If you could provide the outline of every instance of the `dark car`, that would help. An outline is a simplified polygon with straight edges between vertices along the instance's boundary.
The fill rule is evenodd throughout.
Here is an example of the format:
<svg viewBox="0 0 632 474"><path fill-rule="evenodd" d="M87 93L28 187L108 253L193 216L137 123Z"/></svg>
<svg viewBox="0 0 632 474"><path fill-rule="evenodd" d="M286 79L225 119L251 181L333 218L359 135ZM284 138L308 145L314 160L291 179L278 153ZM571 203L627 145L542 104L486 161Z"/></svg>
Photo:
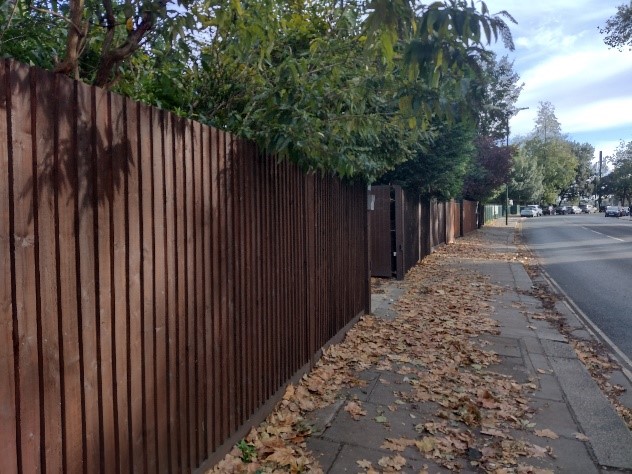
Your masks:
<svg viewBox="0 0 632 474"><path fill-rule="evenodd" d="M555 214L555 209L553 206L549 205L550 206L545 206L542 211L543 215L551 215Z"/></svg>
<svg viewBox="0 0 632 474"><path fill-rule="evenodd" d="M620 217L623 215L622 210L619 206L607 206L605 212L605 217Z"/></svg>
<svg viewBox="0 0 632 474"><path fill-rule="evenodd" d="M565 215L569 213L569 210L567 206L558 206L555 210L555 214L560 215Z"/></svg>

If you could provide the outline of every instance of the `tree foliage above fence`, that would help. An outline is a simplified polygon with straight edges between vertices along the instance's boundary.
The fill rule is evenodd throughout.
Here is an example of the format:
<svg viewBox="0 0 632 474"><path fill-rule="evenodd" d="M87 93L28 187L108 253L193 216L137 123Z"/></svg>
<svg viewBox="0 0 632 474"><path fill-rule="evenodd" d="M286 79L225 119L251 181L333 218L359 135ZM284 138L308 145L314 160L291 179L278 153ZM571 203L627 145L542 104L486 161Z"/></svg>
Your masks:
<svg viewBox="0 0 632 474"><path fill-rule="evenodd" d="M501 38L509 48L513 47L505 19L514 21L508 13L491 14L482 1L478 10L471 1L451 0L424 5L406 0L382 0L345 2L300 0L294 2L252 1L246 6L238 0L119 1L73 0L19 0L0 3L0 53L42 67L67 73L93 84L106 85L126 95L253 139L269 152L294 161L307 169L333 171L341 176L371 180L415 155L437 135L436 123L446 124L476 115L476 90L481 84L481 63L488 55L486 45Z"/></svg>

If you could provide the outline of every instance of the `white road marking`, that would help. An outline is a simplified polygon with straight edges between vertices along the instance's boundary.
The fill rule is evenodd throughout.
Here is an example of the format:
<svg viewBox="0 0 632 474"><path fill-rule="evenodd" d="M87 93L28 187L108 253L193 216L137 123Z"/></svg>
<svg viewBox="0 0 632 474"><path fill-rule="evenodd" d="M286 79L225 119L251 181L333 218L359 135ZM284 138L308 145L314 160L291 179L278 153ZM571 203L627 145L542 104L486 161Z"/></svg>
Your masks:
<svg viewBox="0 0 632 474"><path fill-rule="evenodd" d="M618 238L602 233L586 227L582 226L585 230L588 230L594 233L605 236L612 239L622 242L626 242L624 241L626 240Z"/></svg>

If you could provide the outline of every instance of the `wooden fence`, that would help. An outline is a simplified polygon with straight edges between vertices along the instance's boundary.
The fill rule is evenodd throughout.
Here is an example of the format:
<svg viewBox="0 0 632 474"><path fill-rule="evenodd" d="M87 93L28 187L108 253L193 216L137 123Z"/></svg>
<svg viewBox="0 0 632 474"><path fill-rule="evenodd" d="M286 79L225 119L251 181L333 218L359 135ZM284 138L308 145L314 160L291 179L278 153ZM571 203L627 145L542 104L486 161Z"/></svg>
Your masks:
<svg viewBox="0 0 632 474"><path fill-rule="evenodd" d="M266 413L287 382L313 363L320 349L356 317L369 309L366 186L300 172L296 167L261 155L253 145L222 132L63 77L10 62L0 64L0 472L177 472L207 467Z"/></svg>
<svg viewBox="0 0 632 474"><path fill-rule="evenodd" d="M452 243L458 238L478 228L478 206L476 202L467 200L459 201L452 200L447 202L425 201L396 185L372 186L370 193L375 196L375 211L371 213L370 221L371 249L371 275L377 277L392 277L403 279L407 271L423 258L431 253L433 247L445 243Z"/></svg>

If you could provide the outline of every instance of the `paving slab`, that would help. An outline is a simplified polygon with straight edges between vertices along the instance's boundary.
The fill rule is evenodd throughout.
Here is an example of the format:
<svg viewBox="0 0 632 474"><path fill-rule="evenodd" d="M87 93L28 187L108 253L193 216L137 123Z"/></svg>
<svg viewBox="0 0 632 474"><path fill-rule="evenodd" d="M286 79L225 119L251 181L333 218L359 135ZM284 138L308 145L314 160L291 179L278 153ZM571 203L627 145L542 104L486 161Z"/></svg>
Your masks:
<svg viewBox="0 0 632 474"><path fill-rule="evenodd" d="M596 457L599 463L604 466L625 469L632 469L632 435L627 427L600 390L585 368L578 359L553 357L550 362L573 412L583 431L589 438Z"/></svg>
<svg viewBox="0 0 632 474"><path fill-rule="evenodd" d="M535 428L511 431L512 436L542 446L550 446L554 455L537 458L519 458L520 463L552 470L556 473L589 474L603 472L632 472L632 434L578 359L576 353L554 324L536 317L546 313L540 302L532 293L534 283L520 262L462 259L460 266L486 275L499 292L488 301L492 308L492 317L499 322L499 334L481 336L471 341L488 351L494 351L501 361L487 370L511 376L516 382L534 384L528 395L530 405L534 410L529 419ZM414 390L415 373L423 368L411 365L393 363L389 370L372 369L359 373L358 377L366 381L366 386L344 389L332 408L319 410L315 415L322 422L313 424L315 432L308 442L326 473L363 472L357 461L363 459L371 462L374 469L384 471L378 460L397 454L382 447L385 439L403 437L419 440L420 435L414 427L420 423L442 420L437 417L437 405L432 402L407 402L406 394ZM394 306L405 290L402 282L389 281L380 283L383 292L372 296L373 312L381 318L395 318ZM516 253L512 229L490 227L482 229L481 234L489 246L504 254ZM415 473L425 468L432 473L452 472L426 459L415 448L409 447L402 454L407 462L399 472ZM560 300L556 304L573 332L583 337L592 337L572 310ZM632 402L632 387L623 373L613 373L610 380L611 384L620 384L629 391L622 394L620 399ZM343 408L350 399L358 400L367 414L355 421ZM558 439L543 438L534 434L536 429L548 429L559 435ZM479 472L466 460L461 460L461 473ZM575 438L578 432L588 436L588 442ZM385 423L376 422L377 415L385 417ZM409 374L397 373L408 368L413 369Z"/></svg>

